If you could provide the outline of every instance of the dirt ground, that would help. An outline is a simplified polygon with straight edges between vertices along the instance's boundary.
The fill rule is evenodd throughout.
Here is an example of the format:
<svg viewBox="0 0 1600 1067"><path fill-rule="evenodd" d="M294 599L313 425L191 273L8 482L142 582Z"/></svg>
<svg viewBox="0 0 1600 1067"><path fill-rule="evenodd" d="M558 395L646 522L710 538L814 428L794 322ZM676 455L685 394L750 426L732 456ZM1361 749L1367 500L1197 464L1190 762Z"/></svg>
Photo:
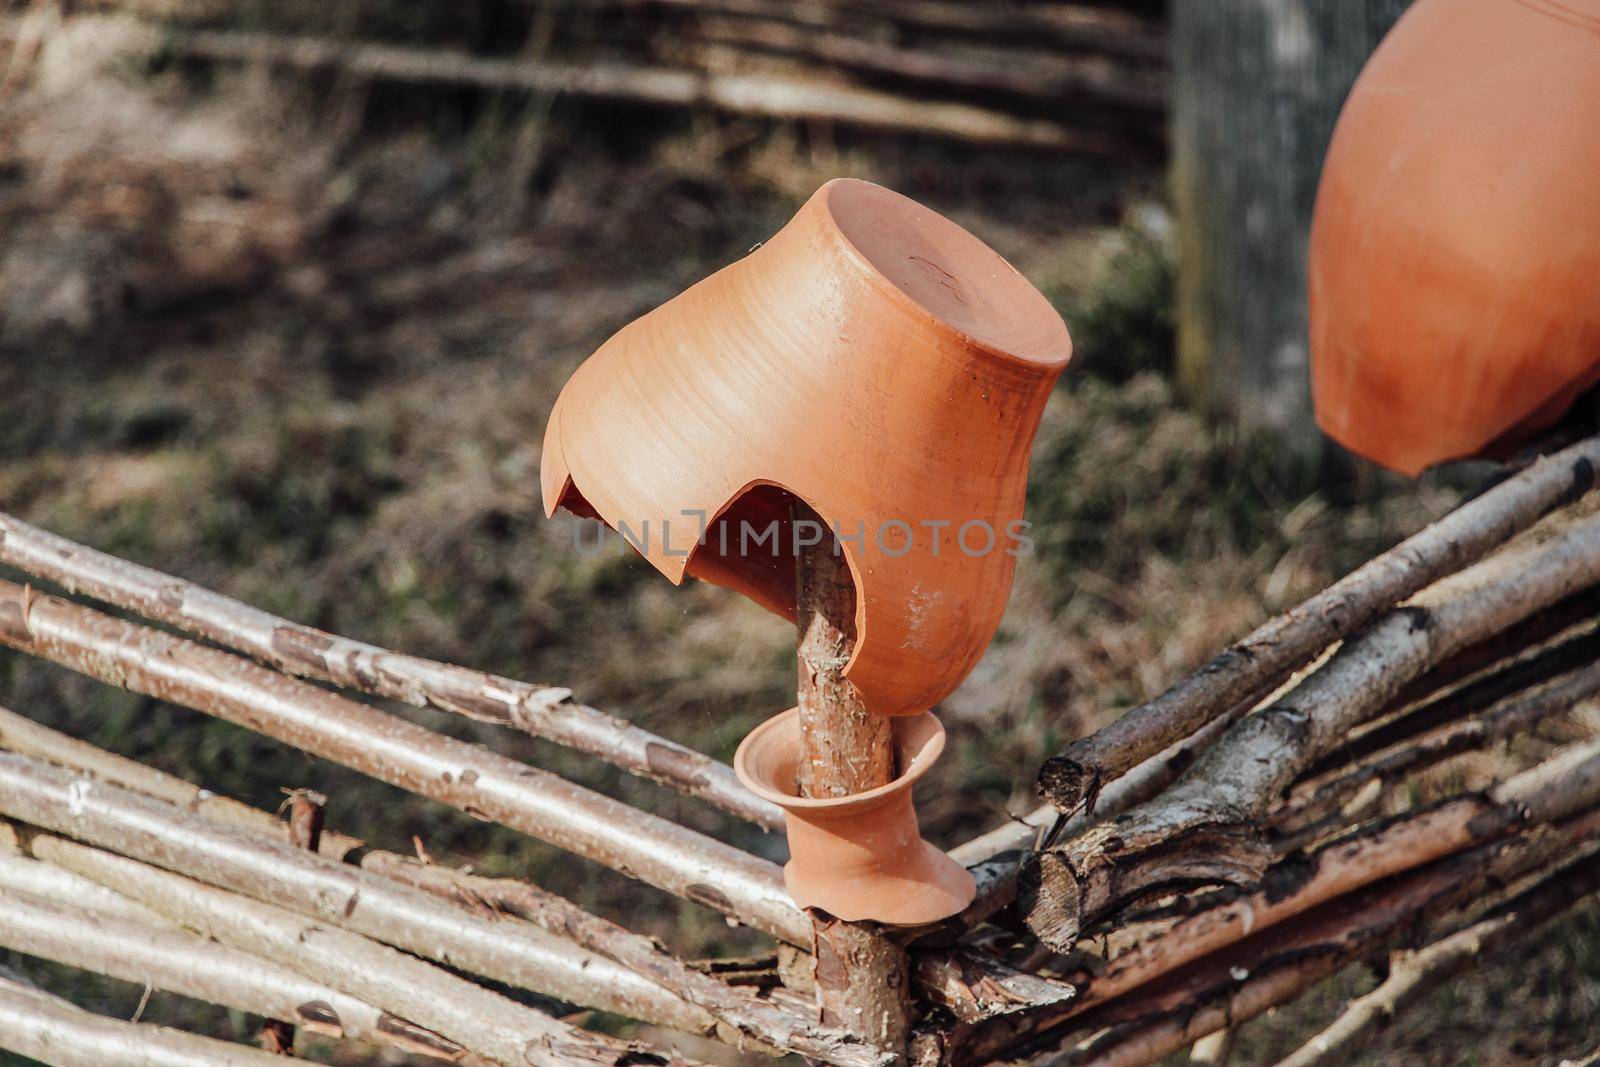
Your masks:
<svg viewBox="0 0 1600 1067"><path fill-rule="evenodd" d="M1332 486L1281 471L1270 440L1241 439L1186 412L1169 386L1171 254L1160 172L716 118L562 106L538 112L513 99L278 78L258 70L177 70L126 57L104 33L46 40L29 82L5 87L0 129L0 507L54 531L214 587L278 613L380 644L574 689L580 698L727 759L740 736L792 697L793 631L735 596L697 584L675 589L629 554L577 555L568 520L541 517L537 478L544 419L565 376L613 330L764 240L826 178L848 173L897 187L957 219L1011 258L1067 315L1079 353L1051 403L1035 452L1028 507L1040 550L1021 565L1010 609L990 655L943 709L953 745L919 799L928 836L950 845L1030 806L1033 770L1055 747L1163 688L1222 644L1448 509L1471 473L1410 485L1368 473ZM400 851L418 837L437 858L531 878L696 955L758 948L760 939L526 838L411 797L232 727L0 651L0 702L73 734L262 806L276 807L285 787L315 787L331 796L330 825ZM1376 1040L1362 1063L1549 1064L1588 1050L1600 1032L1600 911L1590 906L1442 992ZM415 719L550 768L770 856L782 847L685 800L520 736L408 709ZM1372 977L1352 972L1242 1030L1233 1063L1265 1063L1290 1050ZM0 957L91 1008L130 1016L142 991L0 952ZM247 1041L257 1022L157 993L144 1015ZM1475 783L1521 757L1515 751L1460 759L1435 775L1440 788Z"/></svg>

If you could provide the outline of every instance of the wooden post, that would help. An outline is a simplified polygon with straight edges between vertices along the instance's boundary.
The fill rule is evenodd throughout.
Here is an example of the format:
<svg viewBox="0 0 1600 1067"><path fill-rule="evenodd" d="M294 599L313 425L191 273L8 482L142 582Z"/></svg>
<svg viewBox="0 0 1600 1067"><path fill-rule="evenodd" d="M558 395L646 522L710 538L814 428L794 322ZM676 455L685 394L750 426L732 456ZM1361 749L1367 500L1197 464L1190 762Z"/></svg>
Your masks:
<svg viewBox="0 0 1600 1067"><path fill-rule="evenodd" d="M847 562L830 528L798 497L791 506L791 527L795 536L798 649L798 702L801 736L800 790L807 797L839 797L889 784L896 772L890 719L868 713L854 685L842 676L855 639L855 590ZM910 1026L909 967L906 951L866 923L846 923L813 908L816 995L823 1023L842 1027L879 1046L899 1053L905 1048Z"/></svg>
<svg viewBox="0 0 1600 1067"><path fill-rule="evenodd" d="M1311 416L1308 364L1307 251L1312 208L1325 150L1341 105L1363 64L1410 0L1176 0L1171 9L1172 193L1178 228L1177 355L1180 384L1191 401L1244 428L1269 428L1284 435L1285 455L1301 463L1318 460L1326 448Z"/></svg>

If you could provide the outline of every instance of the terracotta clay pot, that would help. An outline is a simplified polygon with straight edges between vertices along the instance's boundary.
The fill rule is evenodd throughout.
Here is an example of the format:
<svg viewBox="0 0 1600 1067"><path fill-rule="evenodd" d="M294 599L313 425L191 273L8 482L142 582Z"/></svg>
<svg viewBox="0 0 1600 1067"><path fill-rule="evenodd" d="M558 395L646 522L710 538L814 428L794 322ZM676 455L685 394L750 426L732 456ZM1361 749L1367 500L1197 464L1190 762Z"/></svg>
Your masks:
<svg viewBox="0 0 1600 1067"><path fill-rule="evenodd" d="M796 494L839 531L856 589L856 645L845 672L872 711L889 716L920 713L950 693L975 665L997 628L1011 586L1031 442L1044 404L1071 351L1066 327L1046 299L1001 257L960 227L899 194L865 182L839 179L822 187L778 234L750 254L621 330L582 365L564 388L547 427L542 464L544 504L627 527L636 549L676 584L686 573L736 590L792 620L795 597L788 494Z"/></svg>
<svg viewBox="0 0 1600 1067"><path fill-rule="evenodd" d="M1318 421L1327 433L1352 450L1406 474L1506 445L1548 425L1600 377L1600 0L1418 0L1383 42L1357 81L1339 118L1320 183L1310 246L1310 320L1313 387Z"/></svg>
<svg viewBox="0 0 1600 1067"><path fill-rule="evenodd" d="M735 772L750 790L784 808L791 858L784 870L787 887L798 906L821 908L839 919L913 925L936 921L962 911L976 895L973 878L963 866L921 838L912 801L912 788L938 758L945 744L945 730L932 713L897 718L893 724L899 776L889 785L841 798L807 798L799 796L798 777L800 742L798 711L792 708L761 725L741 742L734 759Z"/></svg>

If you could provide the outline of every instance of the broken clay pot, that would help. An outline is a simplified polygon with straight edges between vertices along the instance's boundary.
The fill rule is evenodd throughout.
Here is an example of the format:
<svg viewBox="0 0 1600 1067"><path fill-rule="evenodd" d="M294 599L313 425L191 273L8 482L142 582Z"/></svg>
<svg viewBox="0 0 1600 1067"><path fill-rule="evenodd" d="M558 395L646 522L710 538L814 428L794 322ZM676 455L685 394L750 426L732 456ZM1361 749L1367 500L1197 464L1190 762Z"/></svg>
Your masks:
<svg viewBox="0 0 1600 1067"><path fill-rule="evenodd" d="M919 714L950 693L974 667L995 632L1008 597L1017 552L1030 447L1043 407L1071 351L1067 329L1047 300L1005 260L959 226L898 193L855 179L826 183L779 233L759 248L619 331L578 369L560 395L546 432L541 474L546 511L563 507L620 529L647 559L676 584L688 574L737 590L786 619L795 616L794 533L809 541L818 531L790 529L789 494L797 495L838 532L856 589L854 651L845 671L870 710L885 715Z"/></svg>
<svg viewBox="0 0 1600 1067"><path fill-rule="evenodd" d="M1600 380L1600 20L1600 0L1420 0L1404 15L1367 64L1343 108L1329 149L1315 207L1309 267L1312 384L1318 421L1328 434L1353 451L1411 476L1446 460L1503 452L1559 419L1576 397Z"/></svg>
<svg viewBox="0 0 1600 1067"><path fill-rule="evenodd" d="M741 781L754 793L784 808L791 857L784 870L786 884L797 906L820 909L847 921L870 920L899 925L919 925L962 912L975 896L975 884L970 873L955 860L922 839L912 801L912 788L938 758L945 744L945 729L931 712L895 719L893 728L899 774L893 782L873 790L838 798L807 798L799 795L800 734L797 708L766 721L744 739L735 754L734 767Z"/></svg>

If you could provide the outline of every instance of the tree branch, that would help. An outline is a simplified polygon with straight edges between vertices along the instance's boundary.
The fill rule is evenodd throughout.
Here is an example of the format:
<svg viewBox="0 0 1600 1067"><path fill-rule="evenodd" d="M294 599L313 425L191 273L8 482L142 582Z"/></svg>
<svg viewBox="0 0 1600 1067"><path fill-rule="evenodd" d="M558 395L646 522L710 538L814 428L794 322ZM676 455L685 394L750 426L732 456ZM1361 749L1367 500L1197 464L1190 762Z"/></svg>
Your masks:
<svg viewBox="0 0 1600 1067"><path fill-rule="evenodd" d="M1347 1062L1371 1032L1383 1026L1430 991L1479 962L1480 957L1496 951L1526 935L1600 889L1600 856L1593 855L1551 874L1477 921L1417 951L1404 952L1391 960L1388 976L1375 990L1353 1001L1336 1021L1280 1063L1278 1067L1319 1067Z"/></svg>
<svg viewBox="0 0 1600 1067"><path fill-rule="evenodd" d="M625 1043L579 1029L510 1000L415 957L355 934L125 858L49 835L36 835L28 844L33 855L95 881L161 913L174 922L233 948L277 960L302 974L421 1025L499 1063L563 1067L573 1064L605 1065L669 1062L639 1043Z"/></svg>
<svg viewBox="0 0 1600 1067"><path fill-rule="evenodd" d="M782 829L782 810L745 790L728 765L613 716L572 701L569 689L522 682L391 651L297 624L177 578L80 545L0 512L0 561L60 586L200 636L286 672L321 679L349 689L454 713L479 721L511 727L597 757L628 772L663 783L769 829Z"/></svg>
<svg viewBox="0 0 1600 1067"><path fill-rule="evenodd" d="M528 765L448 737L241 658L5 582L0 582L0 642L120 686L206 712L416 793L527 833L802 946L809 941L809 922L788 897L777 865Z"/></svg>
<svg viewBox="0 0 1600 1067"><path fill-rule="evenodd" d="M492 979L568 1001L698 1033L712 1031L711 1017L647 979L524 922L492 920L459 901L453 903L366 871L194 815L104 782L91 782L14 754L0 754L0 813L281 907Z"/></svg>
<svg viewBox="0 0 1600 1067"><path fill-rule="evenodd" d="M1241 720L1165 794L1115 820L1027 859L1019 876L1019 905L1036 936L1059 952L1070 948L1083 928L1161 885L1217 879L1248 884L1262 873L1269 857L1255 830L1267 808L1317 756L1338 744L1350 729L1381 709L1400 685L1446 656L1600 578L1600 515L1564 522L1434 585L1344 644L1312 675L1266 708Z"/></svg>
<svg viewBox="0 0 1600 1067"><path fill-rule="evenodd" d="M217 944L181 930L151 913L148 919L99 911L80 898L108 892L96 884L54 867L43 873L25 870L50 866L21 856L0 854L0 945L11 950L299 1026L325 1036L353 1039L454 1062L465 1053L461 1046L262 957ZM61 894L49 899L15 889L13 883L52 885Z"/></svg>
<svg viewBox="0 0 1600 1067"><path fill-rule="evenodd" d="M130 1023L91 1014L64 1000L0 977L0 1049L51 1064L93 1064L97 1067L149 1067L153 1065L206 1064L212 1067L282 1067L282 1059L254 1049L151 1025Z"/></svg>
<svg viewBox="0 0 1600 1067"><path fill-rule="evenodd" d="M1152 701L1135 708L1091 736L1074 741L1044 765L1040 778L1040 793L1065 812L1090 803L1104 785L1144 759L1185 736L1255 692L1267 691L1320 650L1362 628L1387 609L1443 576L1474 561L1534 523L1552 509L1584 495L1594 487L1600 460L1600 439L1590 438L1538 461L1363 566L1285 614L1272 619Z"/></svg>

